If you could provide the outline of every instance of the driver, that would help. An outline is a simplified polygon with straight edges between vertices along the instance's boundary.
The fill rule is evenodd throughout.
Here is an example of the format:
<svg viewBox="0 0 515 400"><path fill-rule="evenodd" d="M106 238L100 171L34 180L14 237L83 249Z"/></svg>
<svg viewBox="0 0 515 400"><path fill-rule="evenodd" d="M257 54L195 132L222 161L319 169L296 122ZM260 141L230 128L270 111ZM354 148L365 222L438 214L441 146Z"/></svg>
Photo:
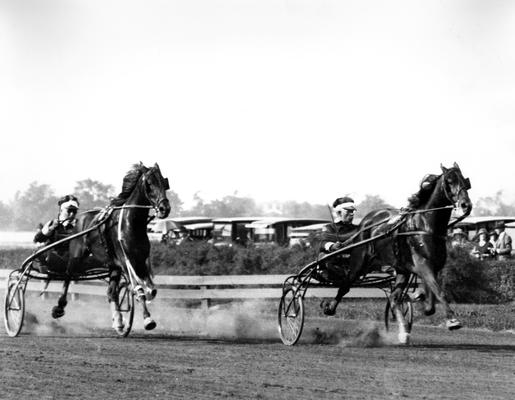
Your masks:
<svg viewBox="0 0 515 400"><path fill-rule="evenodd" d="M71 235L74 233L77 220L76 217L79 207L79 200L73 195L66 195L58 201L59 210L58 217L49 221L38 230L34 238L34 243L41 243L48 245ZM45 253L41 261L48 267L61 271L65 270L68 258L69 244L65 243Z"/></svg>
<svg viewBox="0 0 515 400"><path fill-rule="evenodd" d="M323 231L320 247L320 251L327 254L343 248L346 240L350 238L357 230L357 225L352 223L356 209L354 201L351 197L345 196L336 199L332 205L332 210L335 215L334 222L326 225ZM337 282L345 279L346 275L345 267L348 262L349 254L343 254L327 261L320 267L318 275L322 280L332 282Z"/></svg>

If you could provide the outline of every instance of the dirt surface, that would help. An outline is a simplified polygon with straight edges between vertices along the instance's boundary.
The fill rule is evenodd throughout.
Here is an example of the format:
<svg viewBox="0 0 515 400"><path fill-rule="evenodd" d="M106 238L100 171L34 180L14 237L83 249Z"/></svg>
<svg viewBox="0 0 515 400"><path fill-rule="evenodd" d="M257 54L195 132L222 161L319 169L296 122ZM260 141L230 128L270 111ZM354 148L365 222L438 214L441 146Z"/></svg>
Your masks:
<svg viewBox="0 0 515 400"><path fill-rule="evenodd" d="M152 307L159 327L150 333L142 329L139 308L133 331L127 339L118 338L111 329L108 307L105 301L87 299L70 303L62 320L54 321L48 316L54 301L31 298L28 303L28 309L22 334L16 338L8 338L0 328L0 399L64 399L68 398L125 399L159 398L174 399L234 398L273 399L380 399L399 398L422 399L510 399L515 391L515 335L509 332L499 333L465 329L451 333L441 328L415 326L410 346L395 345L395 335L386 333L381 326L371 322L345 321L335 318L308 318L300 344L289 348L280 342L273 313L254 302L212 309L208 314L157 303Z"/></svg>

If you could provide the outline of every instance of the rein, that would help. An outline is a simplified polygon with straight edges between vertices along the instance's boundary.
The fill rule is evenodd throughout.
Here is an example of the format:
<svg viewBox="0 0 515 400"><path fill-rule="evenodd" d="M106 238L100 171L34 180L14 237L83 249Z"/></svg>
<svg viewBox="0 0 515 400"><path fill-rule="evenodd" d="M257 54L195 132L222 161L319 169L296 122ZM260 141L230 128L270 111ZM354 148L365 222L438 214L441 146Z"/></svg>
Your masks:
<svg viewBox="0 0 515 400"><path fill-rule="evenodd" d="M152 209L156 209L156 207L152 206L134 205L121 205L123 206L119 206L111 207L111 209L116 210L120 209L137 208Z"/></svg>
<svg viewBox="0 0 515 400"><path fill-rule="evenodd" d="M405 221L405 217L408 215L421 214L441 210L454 208L453 204L447 206L437 207L428 209L408 211L401 211L400 218L397 224L396 224L390 229L386 232L380 235L379 237L387 236L399 228ZM390 217L382 220L371 225L365 227L361 229L344 242L344 245L350 243L360 234L375 227L383 224L388 222L391 218ZM430 232L419 230L416 231L398 232L397 231L396 235L401 236L406 236L425 235L437 237L445 239L447 237L440 235L436 235ZM466 214L458 218L450 224L448 226L449 228L466 217Z"/></svg>

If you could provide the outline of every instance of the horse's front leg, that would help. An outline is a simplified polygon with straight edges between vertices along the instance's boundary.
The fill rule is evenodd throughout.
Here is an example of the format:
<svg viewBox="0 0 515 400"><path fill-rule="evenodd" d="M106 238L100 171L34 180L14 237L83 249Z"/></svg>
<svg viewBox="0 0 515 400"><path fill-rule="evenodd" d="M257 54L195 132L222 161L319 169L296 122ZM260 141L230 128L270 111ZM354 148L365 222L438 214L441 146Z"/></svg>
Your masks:
<svg viewBox="0 0 515 400"><path fill-rule="evenodd" d="M69 287L70 281L70 279L66 278L63 284L63 292L61 296L59 297L57 305L53 307L52 312L52 316L54 319L61 318L65 313L64 308L66 307L67 303L67 295Z"/></svg>
<svg viewBox="0 0 515 400"><path fill-rule="evenodd" d="M145 293L146 292L142 286L136 286L135 291L136 298L141 304L143 309L143 313L144 325L145 330L152 330L158 325L152 318L147 305L147 297Z"/></svg>
<svg viewBox="0 0 515 400"><path fill-rule="evenodd" d="M399 343L403 344L407 344L409 341L409 334L403 312L402 311L402 303L404 299L402 298L404 290L409 280L407 275L400 273L396 277L394 287L390 295L389 300L397 322L399 330L398 333L398 337Z"/></svg>
<svg viewBox="0 0 515 400"><path fill-rule="evenodd" d="M426 286L429 290L443 306L446 314L446 327L450 330L455 330L461 328L462 326L458 319L456 319L454 311L451 308L442 289L436 280L433 266L429 260L417 254L413 254L413 258L415 265L414 271L422 278ZM434 310L434 300L429 297L426 307L426 314Z"/></svg>

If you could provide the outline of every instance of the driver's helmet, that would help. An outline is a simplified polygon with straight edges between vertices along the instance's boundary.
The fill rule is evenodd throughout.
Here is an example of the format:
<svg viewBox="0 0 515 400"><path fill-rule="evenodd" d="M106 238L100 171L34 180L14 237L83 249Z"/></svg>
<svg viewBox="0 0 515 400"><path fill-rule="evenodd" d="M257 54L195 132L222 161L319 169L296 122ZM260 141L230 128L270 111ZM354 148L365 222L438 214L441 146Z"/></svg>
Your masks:
<svg viewBox="0 0 515 400"><path fill-rule="evenodd" d="M78 210L79 206L79 202L76 196L72 195L67 195L58 200L59 212L59 220L62 221L68 220L74 218Z"/></svg>
<svg viewBox="0 0 515 400"><path fill-rule="evenodd" d="M354 213L356 209L354 202L352 198L348 196L344 196L336 199L333 203L333 209L336 215L335 222L341 221L350 222L352 221Z"/></svg>

